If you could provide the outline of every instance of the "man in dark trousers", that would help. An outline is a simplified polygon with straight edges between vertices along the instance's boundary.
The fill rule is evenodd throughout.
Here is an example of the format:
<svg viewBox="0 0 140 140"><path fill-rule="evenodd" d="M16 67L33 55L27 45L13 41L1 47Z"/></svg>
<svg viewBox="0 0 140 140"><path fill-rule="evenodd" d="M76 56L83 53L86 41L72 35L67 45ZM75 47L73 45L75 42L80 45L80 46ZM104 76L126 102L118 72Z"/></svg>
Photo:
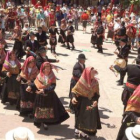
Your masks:
<svg viewBox="0 0 140 140"><path fill-rule="evenodd" d="M40 47L38 51L38 53L36 57L36 65L38 68L39 70L43 62L51 62L52 63L59 62L59 60L55 59L49 59L47 55L46 54L46 48L44 47Z"/></svg>
<svg viewBox="0 0 140 140"><path fill-rule="evenodd" d="M114 52L118 57L119 58L123 59L126 61L126 65L128 60L129 50L130 50L128 45L127 44L126 45L127 41L126 39L120 39L119 41L121 48L119 50L119 54L118 52ZM126 72L117 65L114 66L114 67L120 74L120 80L117 82L119 82L118 85L123 85L123 83Z"/></svg>
<svg viewBox="0 0 140 140"><path fill-rule="evenodd" d="M103 53L102 45L103 45L104 31L104 27L102 25L102 21L99 20L98 22L98 26L96 31L97 35L96 44L97 42L98 53Z"/></svg>
<svg viewBox="0 0 140 140"><path fill-rule="evenodd" d="M30 52L31 51L35 53L37 53L37 52L40 47L40 46L37 40L35 40L35 35L32 31L29 35L30 37L30 39L25 42L25 49L27 52L27 57L29 57L31 55Z"/></svg>
<svg viewBox="0 0 140 140"><path fill-rule="evenodd" d="M86 58L84 54L79 54L78 59L78 63L77 61L73 68L73 71L70 85L70 89L69 96L70 100L72 99L72 95L71 91L72 89L76 84L81 76L83 71L85 68L85 62ZM69 112L74 113L74 111L73 107L71 103L71 101L70 102L70 106L69 104L70 110L71 111Z"/></svg>
<svg viewBox="0 0 140 140"><path fill-rule="evenodd" d="M125 108L127 104L127 102L130 97L134 91L140 83L140 55L138 55L138 57L136 59L136 65L132 64L131 65L127 65L127 68L126 66L125 71L127 74L128 75L126 84L122 94L122 100L124 107Z"/></svg>
<svg viewBox="0 0 140 140"><path fill-rule="evenodd" d="M74 39L73 35L74 31L74 28L72 24L73 23L72 20L70 20L68 21L67 34L67 38L66 36L67 44L67 49L70 49L70 44L69 44L70 42L72 46L72 50L76 49L75 48L74 43Z"/></svg>

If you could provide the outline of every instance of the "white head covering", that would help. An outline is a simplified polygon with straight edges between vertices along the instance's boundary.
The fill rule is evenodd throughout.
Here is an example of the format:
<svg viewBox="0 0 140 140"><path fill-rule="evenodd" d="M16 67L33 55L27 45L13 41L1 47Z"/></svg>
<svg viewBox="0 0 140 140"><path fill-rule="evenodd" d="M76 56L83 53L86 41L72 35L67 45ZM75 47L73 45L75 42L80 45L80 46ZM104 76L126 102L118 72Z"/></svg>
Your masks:
<svg viewBox="0 0 140 140"><path fill-rule="evenodd" d="M126 129L125 133L128 139L129 140L139 140L140 138L140 125L135 125L134 127L130 127Z"/></svg>
<svg viewBox="0 0 140 140"><path fill-rule="evenodd" d="M25 127L18 127L18 128L11 130L10 131L6 133L6 140L35 140L33 132L29 129Z"/></svg>

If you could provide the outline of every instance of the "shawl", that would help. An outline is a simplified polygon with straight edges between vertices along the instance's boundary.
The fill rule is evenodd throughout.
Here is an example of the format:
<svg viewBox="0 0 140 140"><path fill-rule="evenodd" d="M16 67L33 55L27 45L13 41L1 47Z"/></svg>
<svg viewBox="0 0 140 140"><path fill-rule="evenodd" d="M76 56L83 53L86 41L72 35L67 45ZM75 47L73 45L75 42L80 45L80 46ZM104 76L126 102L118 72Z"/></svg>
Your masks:
<svg viewBox="0 0 140 140"><path fill-rule="evenodd" d="M25 61L21 69L21 71L20 76L25 79L28 80L32 80L32 79L36 78L36 77L38 73L38 69L36 65L35 64L35 58L33 56L29 56ZM34 62L34 65L32 69L30 75L28 72L28 67L29 63L32 63L30 62Z"/></svg>
<svg viewBox="0 0 140 140"><path fill-rule="evenodd" d="M76 84L72 90L72 92L78 96L88 97L90 100L94 95L95 93L99 94L99 87L98 80L96 78L92 79L91 78L91 70L95 70L91 67L89 67L85 69L84 70L79 80Z"/></svg>
<svg viewBox="0 0 140 140"><path fill-rule="evenodd" d="M4 70L6 70L6 71L11 69L9 68L13 68L12 67L10 63L10 55L14 52L12 51L8 51L6 57L6 58L3 65ZM16 57L15 62L16 65L20 70L21 66L21 65L17 58Z"/></svg>
<svg viewBox="0 0 140 140"><path fill-rule="evenodd" d="M124 111L128 112L126 111L131 111L135 112L140 113L140 84L135 90L131 96L130 97L127 103L126 110Z"/></svg>
<svg viewBox="0 0 140 140"><path fill-rule="evenodd" d="M37 76L34 83L35 83L36 87L39 89L44 89L51 84L56 82L56 78L53 71L51 70L56 67L48 62L45 62L41 65L40 72ZM43 72L44 68L48 66L50 66L51 69L50 72L47 77L49 78L46 80L45 75Z"/></svg>

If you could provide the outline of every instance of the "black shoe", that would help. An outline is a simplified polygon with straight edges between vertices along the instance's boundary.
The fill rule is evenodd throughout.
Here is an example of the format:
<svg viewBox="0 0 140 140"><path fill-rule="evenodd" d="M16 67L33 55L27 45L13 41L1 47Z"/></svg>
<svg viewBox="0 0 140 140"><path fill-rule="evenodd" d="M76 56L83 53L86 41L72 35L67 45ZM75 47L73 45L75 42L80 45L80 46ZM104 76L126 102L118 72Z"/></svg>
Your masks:
<svg viewBox="0 0 140 140"><path fill-rule="evenodd" d="M28 113L28 117L31 119L35 118L34 117L34 115L30 113L29 115Z"/></svg>
<svg viewBox="0 0 140 140"><path fill-rule="evenodd" d="M74 48L76 47L72 47L72 50L76 49Z"/></svg>
<svg viewBox="0 0 140 140"><path fill-rule="evenodd" d="M120 82L116 85L121 86L124 84L121 82Z"/></svg>
<svg viewBox="0 0 140 140"><path fill-rule="evenodd" d="M34 125L38 128L42 127L41 126L41 123L35 123L34 121Z"/></svg>
<svg viewBox="0 0 140 140"><path fill-rule="evenodd" d="M47 130L48 130L48 126L45 124L43 124L44 129Z"/></svg>
<svg viewBox="0 0 140 140"><path fill-rule="evenodd" d="M119 83L120 83L120 80L115 81Z"/></svg>
<svg viewBox="0 0 140 140"><path fill-rule="evenodd" d="M70 47L67 47L67 49L70 49Z"/></svg>

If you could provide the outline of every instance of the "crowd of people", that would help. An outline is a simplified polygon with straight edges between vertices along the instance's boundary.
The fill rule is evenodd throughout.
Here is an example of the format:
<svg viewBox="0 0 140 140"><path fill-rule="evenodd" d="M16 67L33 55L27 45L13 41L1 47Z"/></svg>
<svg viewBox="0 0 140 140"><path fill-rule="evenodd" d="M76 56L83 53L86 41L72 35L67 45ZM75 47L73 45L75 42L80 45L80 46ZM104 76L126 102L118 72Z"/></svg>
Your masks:
<svg viewBox="0 0 140 140"><path fill-rule="evenodd" d="M54 73L53 70L57 71L62 68L50 63L58 63L59 59L49 59L46 53L48 49L48 45L49 43L51 53L55 56L57 55L56 48L58 41L64 47L73 50L75 49L74 40L74 32L78 31L78 26L81 24L83 28L83 34L87 33L86 29L88 25L92 26L91 31L91 42L94 48L98 48L98 53L103 53L103 42L109 39L116 45L116 50L114 53L118 56L114 64L109 67L116 74L120 73L120 79L118 85L123 85L125 75L128 75L126 84L122 94L122 100L124 107L124 112L122 124L116 140L131 140L132 136L128 135L130 125L131 126L136 126L130 130L134 130L133 137L139 139L140 135L135 136L135 129L140 127L137 125L140 124L140 107L139 109L140 101L140 53L140 17L138 13L137 14L131 6L123 10L123 5L110 3L106 6L99 1L97 6L87 8L80 6L74 7L65 5L67 4L59 5L49 3L44 6L41 5L40 1L34 4L15 6L13 2L8 1L5 8L0 8L0 88L0 92L1 102L4 104L8 102L12 105L16 105L16 109L19 110L21 116L27 116L34 120L34 125L39 128L43 125L46 131L48 128L47 124L59 124L69 118L68 112L75 114L75 137L78 138L90 139L89 135L96 135L97 129L101 129L101 125L98 107L98 101L100 96L98 80L96 76L98 73L94 67L86 67L85 63L86 57L84 54L79 54L78 58L78 62L74 65L70 85L69 99L70 98L69 110L66 110L55 92L57 78ZM136 65L128 65L129 55L135 48L138 55L136 59ZM5 39L14 40L14 44L11 51ZM22 65L21 61L24 55L26 58Z"/></svg>

